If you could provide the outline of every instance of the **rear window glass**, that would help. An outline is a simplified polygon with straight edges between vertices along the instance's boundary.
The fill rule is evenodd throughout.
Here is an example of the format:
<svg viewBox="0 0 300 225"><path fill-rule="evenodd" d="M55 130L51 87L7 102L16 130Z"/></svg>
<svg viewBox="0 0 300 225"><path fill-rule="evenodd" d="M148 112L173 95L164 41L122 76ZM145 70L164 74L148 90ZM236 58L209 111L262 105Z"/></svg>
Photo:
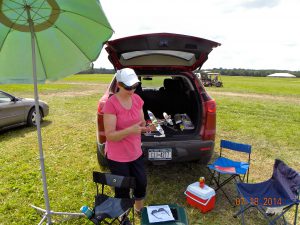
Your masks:
<svg viewBox="0 0 300 225"><path fill-rule="evenodd" d="M145 89L156 89L164 86L164 80L167 79L172 79L172 77L170 76L158 76L152 77L148 76L150 77L144 76L146 77L142 77L141 81L142 85L142 88Z"/></svg>
<svg viewBox="0 0 300 225"><path fill-rule="evenodd" d="M167 50L145 50L143 51L137 51L125 53L122 54L122 57L126 60L131 59L137 57L145 56L150 55L167 55L176 57L181 58L187 61L192 60L192 59L194 56L194 54L193 53L177 51Z"/></svg>

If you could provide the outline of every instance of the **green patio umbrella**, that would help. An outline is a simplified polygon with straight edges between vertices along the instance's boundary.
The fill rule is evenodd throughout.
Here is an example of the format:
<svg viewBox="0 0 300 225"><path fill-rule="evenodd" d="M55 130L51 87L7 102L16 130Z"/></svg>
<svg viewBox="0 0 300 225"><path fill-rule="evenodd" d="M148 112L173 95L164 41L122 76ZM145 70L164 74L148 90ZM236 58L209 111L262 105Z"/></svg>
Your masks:
<svg viewBox="0 0 300 225"><path fill-rule="evenodd" d="M36 207L44 212L44 216L39 224L47 220L47 224L52 224L51 217L52 214L66 215L73 213L51 212L49 202L43 152L39 110L38 109L38 88L37 83L45 82L47 79L54 80L67 76L89 68L91 63L97 59L103 46L103 43L111 37L113 31L106 17L98 0L0 0L0 83L34 83L35 108L37 113L37 124L38 142L46 211Z"/></svg>

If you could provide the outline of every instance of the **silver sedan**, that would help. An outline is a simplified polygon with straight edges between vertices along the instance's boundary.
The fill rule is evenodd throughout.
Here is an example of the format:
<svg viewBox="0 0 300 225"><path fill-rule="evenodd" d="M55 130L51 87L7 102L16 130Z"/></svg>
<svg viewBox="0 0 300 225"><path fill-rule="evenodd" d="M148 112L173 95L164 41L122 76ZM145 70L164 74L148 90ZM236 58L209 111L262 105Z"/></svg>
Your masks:
<svg viewBox="0 0 300 225"><path fill-rule="evenodd" d="M7 128L26 124L30 126L36 125L36 121L37 117L36 115L34 99L16 97L12 95L0 90L0 130ZM49 107L46 102L39 101L39 105L41 117L41 119L49 114Z"/></svg>

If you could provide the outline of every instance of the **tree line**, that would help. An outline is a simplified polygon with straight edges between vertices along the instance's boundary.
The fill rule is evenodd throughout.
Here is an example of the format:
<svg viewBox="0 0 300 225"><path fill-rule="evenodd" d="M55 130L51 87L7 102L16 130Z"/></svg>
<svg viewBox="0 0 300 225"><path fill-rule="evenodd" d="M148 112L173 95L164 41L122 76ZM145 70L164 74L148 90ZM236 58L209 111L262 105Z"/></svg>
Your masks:
<svg viewBox="0 0 300 225"><path fill-rule="evenodd" d="M240 69L242 68L236 69L237 68L231 69L218 68L214 68L212 69L200 70L200 72L203 71L207 71L219 73L222 75L235 76L246 76L263 77L275 73L289 73L294 75L300 78L300 71L279 70L267 69L269 70L262 70L244 69ZM99 68L90 68L89 70L83 71L77 74L114 74L115 70L113 69Z"/></svg>
<svg viewBox="0 0 300 225"><path fill-rule="evenodd" d="M83 71L82 71L77 74L114 74L115 72L115 70L114 69L98 68L90 68L90 69Z"/></svg>

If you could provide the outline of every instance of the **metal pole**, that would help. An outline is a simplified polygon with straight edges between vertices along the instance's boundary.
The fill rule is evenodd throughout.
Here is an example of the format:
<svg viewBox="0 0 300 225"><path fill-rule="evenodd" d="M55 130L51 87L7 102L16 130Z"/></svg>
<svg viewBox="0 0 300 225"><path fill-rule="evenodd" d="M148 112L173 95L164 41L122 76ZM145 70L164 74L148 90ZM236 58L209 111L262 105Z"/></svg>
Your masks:
<svg viewBox="0 0 300 225"><path fill-rule="evenodd" d="M41 128L40 119L41 117L39 107L39 103L38 88L37 84L36 65L35 43L34 26L33 21L32 21L30 13L30 6L26 4L25 8L27 12L31 36L32 56L33 79L34 83L34 94L35 104L36 118L36 122L38 138L38 143L40 159L40 163L42 176L43 187L46 210L47 224L52 224L51 219L50 203L49 200L47 186L46 174L45 172L44 157L42 145L42 141Z"/></svg>

